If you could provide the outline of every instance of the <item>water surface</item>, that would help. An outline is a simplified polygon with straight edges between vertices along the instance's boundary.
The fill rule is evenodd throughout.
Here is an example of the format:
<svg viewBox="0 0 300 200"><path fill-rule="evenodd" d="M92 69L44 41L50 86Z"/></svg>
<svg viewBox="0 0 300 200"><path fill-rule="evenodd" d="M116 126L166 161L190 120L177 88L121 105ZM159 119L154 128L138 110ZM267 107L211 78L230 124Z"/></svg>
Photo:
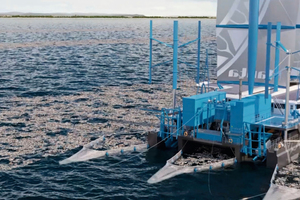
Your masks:
<svg viewBox="0 0 300 200"><path fill-rule="evenodd" d="M148 84L149 46L149 19L0 19L0 97L7 100L11 97L43 97L75 94L81 92L92 92L100 86L112 86L142 84ZM44 158L40 155L34 155L41 160L24 167L0 172L0 198L7 199L237 199L266 192L269 186L272 169L267 169L263 166L251 164L241 164L230 169L213 172L182 175L155 185L149 185L146 181L176 152L172 151L163 152L155 150L142 154L134 154L98 159L92 161L61 166L57 162L79 151L80 147L63 154ZM209 63L211 67L211 75L215 76L216 55L215 20L202 20L201 64L205 61L204 51L209 48ZM172 20L166 19L154 19L154 37L172 44ZM181 44L197 37L197 20L185 19L179 21L179 32ZM157 67L153 73L153 82L171 84L172 78L172 65ZM153 55L154 64L171 59L173 50L155 43ZM196 64L196 53L197 45L193 44L180 50L180 59L192 65ZM195 69L184 65L180 65L179 79L195 79ZM2 109L9 109L9 105L2 100ZM130 157L132 159L119 164L115 164Z"/></svg>

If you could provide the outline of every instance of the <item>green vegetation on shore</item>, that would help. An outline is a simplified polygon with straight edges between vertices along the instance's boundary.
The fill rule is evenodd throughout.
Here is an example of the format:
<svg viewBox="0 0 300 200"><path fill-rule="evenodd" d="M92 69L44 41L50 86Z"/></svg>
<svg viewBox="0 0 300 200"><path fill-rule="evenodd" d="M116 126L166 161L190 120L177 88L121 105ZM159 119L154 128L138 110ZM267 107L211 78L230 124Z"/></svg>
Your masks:
<svg viewBox="0 0 300 200"><path fill-rule="evenodd" d="M192 18L199 19L215 19L215 17L203 16L183 16L173 17L155 16L139 16L141 15L133 16L121 16L123 15L117 16L81 16L77 15L71 16L63 16L45 15L10 15L12 16L6 15L7 16L3 15L4 16L0 16L0 18L167 18L174 19L172 18L179 19L188 19Z"/></svg>

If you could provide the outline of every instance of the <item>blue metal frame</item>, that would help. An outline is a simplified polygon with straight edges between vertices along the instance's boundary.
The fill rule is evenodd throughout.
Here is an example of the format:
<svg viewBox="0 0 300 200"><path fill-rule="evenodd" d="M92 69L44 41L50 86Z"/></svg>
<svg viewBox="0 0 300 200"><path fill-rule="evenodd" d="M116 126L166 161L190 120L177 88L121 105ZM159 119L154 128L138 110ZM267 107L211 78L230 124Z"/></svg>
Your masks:
<svg viewBox="0 0 300 200"><path fill-rule="evenodd" d="M238 85L239 83L239 81L219 81L217 82L220 86L220 84L234 84ZM253 85L255 86L263 86L264 88L265 84L266 83L258 83L258 82ZM242 84L244 85L248 85L248 82L247 81L243 81ZM272 74L274 75L270 76L270 80L276 75ZM273 87L274 86L273 84L269 84L269 87ZM278 87L285 88L284 86L280 86Z"/></svg>
<svg viewBox="0 0 300 200"><path fill-rule="evenodd" d="M300 50L296 51L291 53L291 54L295 54L300 53Z"/></svg>
<svg viewBox="0 0 300 200"><path fill-rule="evenodd" d="M279 71L279 67L280 55L280 51L278 42L280 42L281 38L281 22L279 22L277 23L276 36L276 44L275 59L274 74L276 74L274 80L274 92L277 92L278 91L278 87L279 73L278 75Z"/></svg>
<svg viewBox="0 0 300 200"><path fill-rule="evenodd" d="M207 87L207 91L209 92L210 79L209 64L208 57L209 59L208 49L206 49L206 52L205 65L203 68L202 66L201 75L200 77L200 65L198 69L199 69L199 81L198 85L197 94L199 94L199 88L200 90L200 94L204 93L203 92L203 84L205 87L205 94L206 92L206 87L204 83L206 81L206 77L208 82ZM204 82L203 83L200 87L200 82ZM201 90L200 88L201 86Z"/></svg>
<svg viewBox="0 0 300 200"><path fill-rule="evenodd" d="M245 101L248 107L238 107L242 101L247 99L238 100L229 102L225 102L220 96L206 100L196 107L194 106L191 112L185 106L185 113L180 108L168 109L162 109L160 117L160 130L159 135L165 142L166 146L173 147L177 145L175 138L184 134L182 130L192 131L192 137L209 141L226 142L243 145L242 152L249 156L253 156L255 160L260 157L266 157L267 153L266 143L272 134L266 132L265 127L269 127L268 123L262 122L270 116L272 111L264 108L271 105L271 98L269 92L270 80L275 76L274 87L278 88L278 75L287 68L279 70L279 53L280 48L288 54L300 53L300 51L288 52L284 45L280 41L281 23L277 23L276 28L277 32L276 41L276 47L272 45L271 41L273 25L269 22L267 26L266 71L265 83L258 83L265 86L265 96L260 94L255 97L250 97L250 101ZM178 48L185 46L198 40L197 69L197 82L200 90L200 73L201 73L208 76L208 89L209 87L209 76L208 49L206 53L205 65L200 72L200 36L201 24L199 21L198 39L194 40L182 45L178 46L178 21L174 21L173 47L173 89L177 89L177 83L178 63L182 63L193 67L192 65L178 59ZM254 85L256 85L254 77L250 73L250 69L255 71L257 56L257 31L258 23L256 23L258 16L254 16L260 0L250 0L250 7L249 40L249 61L248 65L249 75L249 80L243 83L249 83L249 94L252 94ZM287 129L300 123L300 114L297 110L291 115L295 118L288 123L281 127ZM270 70L271 48L272 46L276 48L275 73L270 77ZM218 120L220 131L217 132L209 130L210 125L214 120ZM185 120L184 114L195 121L190 125L185 121L185 128L183 129L182 120ZM152 66L152 45L150 48L150 60L149 69L171 61L168 61ZM225 120L231 122L229 132L222 126ZM206 92L206 86L204 82L201 86L201 93ZM150 24L151 29L150 34L151 46L152 40L157 41L152 38L152 21ZM258 144L257 148L252 147L253 142ZM202 98L212 93L201 95ZM300 69L289 67L300 72ZM246 112L249 118L243 117ZM238 112L243 109L243 114ZM261 99L264 100L265 104L262 103ZM189 115L192 112L193 118ZM230 121L227 113L230 114ZM207 80L203 77L203 82ZM158 41L162 44L168 44ZM221 87L218 81L218 86Z"/></svg>
<svg viewBox="0 0 300 200"><path fill-rule="evenodd" d="M150 53L149 60L150 58L149 63L149 84L153 83L152 82L152 40L153 36L152 33L152 29L153 23L151 19L150 21Z"/></svg>
<svg viewBox="0 0 300 200"><path fill-rule="evenodd" d="M173 46L167 43L166 43L154 38L151 39L159 43L168 47L173 48Z"/></svg>
<svg viewBox="0 0 300 200"><path fill-rule="evenodd" d="M177 89L177 80L178 68L177 70L178 66L178 21L174 21L174 25L173 42L173 88L174 90Z"/></svg>
<svg viewBox="0 0 300 200"><path fill-rule="evenodd" d="M299 96L300 84L298 84L297 96L296 100L299 100ZM299 74L297 78L298 78L298 83L300 83L300 71Z"/></svg>
<svg viewBox="0 0 300 200"><path fill-rule="evenodd" d="M152 68L166 64L172 61L172 59L161 63L159 63L157 64L152 66Z"/></svg>
<svg viewBox="0 0 300 200"><path fill-rule="evenodd" d="M255 81L255 75L257 59L258 38L259 10L259 0L253 0L249 1L249 30L248 51L248 81L249 83L248 88L249 96L253 94L254 85Z"/></svg>
<svg viewBox="0 0 300 200"><path fill-rule="evenodd" d="M224 89L222 85L221 85L218 81L217 84L219 88L220 89Z"/></svg>
<svg viewBox="0 0 300 200"><path fill-rule="evenodd" d="M299 72L300 72L300 69L299 68L291 67L290 68Z"/></svg>
<svg viewBox="0 0 300 200"><path fill-rule="evenodd" d="M199 78L200 80L200 55L201 43L200 41L201 37L201 21L199 21L198 24L198 37L199 38L198 40L197 49L197 81L196 79L197 83L198 85L200 82Z"/></svg>
<svg viewBox="0 0 300 200"><path fill-rule="evenodd" d="M172 61L173 61L173 89L177 89L177 81L178 67L178 63L183 63L189 66L197 68L197 76L196 81L199 85L200 74L199 76L200 70L200 58L201 38L201 21L198 22L198 38L194 40L188 42L181 45L179 45L178 32L178 21L174 21L173 40L173 45L168 44L157 39L153 38L153 22L154 21L150 20L150 48L149 69L149 84L153 83L152 82L152 68L159 66L164 65ZM173 59L153 65L152 66L153 60L153 41L155 41L161 44L171 48L173 49ZM195 42L199 43L196 45L198 46L197 51L197 65L194 66L178 59L178 49L182 47L183 47Z"/></svg>
<svg viewBox="0 0 300 200"><path fill-rule="evenodd" d="M275 46L271 43L269 39L271 38L271 28L272 26L272 30L274 26L269 23L268 24L267 53L266 58L266 78L265 83L254 83L254 86L265 86L265 90L267 90L267 87L273 86L274 88L274 92L278 91L278 87L285 88L284 86L279 86L278 84L279 74L287 68L280 69L279 71L280 53L280 48L288 54L295 54L300 52L300 50L293 52L289 52L286 48L281 42L281 28L282 30L281 22L278 22L276 26L276 46ZM270 46L276 48L275 53L275 61L274 72L272 76L270 76L269 71L267 68L271 68L269 66L269 58L270 60L269 50ZM224 83L227 84L239 84L239 81L218 81L218 84ZM269 81L274 78L274 85L267 83L267 79ZM243 81L243 85L250 85L250 82ZM297 68L290 67L293 69L299 71ZM267 94L265 92L266 96L267 98ZM269 79L267 78L269 75Z"/></svg>
<svg viewBox="0 0 300 200"><path fill-rule="evenodd" d="M270 21L268 24L267 40L266 57L266 70L265 87L265 98L268 98L269 96L269 84L270 64L271 44L271 40L272 28L272 24Z"/></svg>
<svg viewBox="0 0 300 200"><path fill-rule="evenodd" d="M280 41L278 41L276 42L281 49L287 53L289 53L289 52L285 47Z"/></svg>
<svg viewBox="0 0 300 200"><path fill-rule="evenodd" d="M249 25L247 24L229 24L225 25L216 25L217 28L232 28L245 29L249 29ZM268 29L268 25L263 24L259 24L258 27L258 29ZM298 27L296 26L286 26L284 25L280 28L285 29L294 29ZM277 29L277 26L276 25L272 25L272 29ZM299 27L300 29L300 24Z"/></svg>
<svg viewBox="0 0 300 200"><path fill-rule="evenodd" d="M287 68L284 68L279 71L275 73L271 76L270 75L270 80L277 76L280 76L278 75L282 73L281 72L285 70ZM276 85L274 83L274 89ZM282 88L285 88L283 85ZM277 87L279 87L278 84ZM275 93L275 88L274 91ZM277 89L277 91L278 91L278 90Z"/></svg>
<svg viewBox="0 0 300 200"><path fill-rule="evenodd" d="M160 117L160 129L159 136L163 139L170 137L170 140L173 141L173 137L175 136L176 138L176 140L181 133L181 131L180 129L182 125L181 124L182 113L180 108L170 109L164 109L166 108L162 109ZM176 125L173 125L174 120L178 121L177 122ZM164 130L167 129L167 131ZM176 131L173 130L176 129Z"/></svg>
<svg viewBox="0 0 300 200"><path fill-rule="evenodd" d="M209 71L208 55L210 55L208 53L208 49L206 49L206 64L205 64L207 72L208 84L208 92L209 90L209 84L210 80Z"/></svg>
<svg viewBox="0 0 300 200"><path fill-rule="evenodd" d="M256 157L252 160L256 160L259 157L266 157L267 153L267 149L266 144L267 141L271 136L273 134L265 132L265 126L260 124L258 124L244 123L243 130L243 147L241 151L247 155L251 156L255 155ZM253 148L252 143L253 142L257 142L258 144L258 148ZM256 140L252 139L254 138L252 137L256 135L258 135L258 139ZM248 138L246 138L246 134L248 134ZM255 131L255 129L258 129L258 131Z"/></svg>
<svg viewBox="0 0 300 200"><path fill-rule="evenodd" d="M288 129L294 127L298 124L300 123L300 118L296 118L298 119L294 119L293 121L289 121L287 125L284 126L284 128Z"/></svg>

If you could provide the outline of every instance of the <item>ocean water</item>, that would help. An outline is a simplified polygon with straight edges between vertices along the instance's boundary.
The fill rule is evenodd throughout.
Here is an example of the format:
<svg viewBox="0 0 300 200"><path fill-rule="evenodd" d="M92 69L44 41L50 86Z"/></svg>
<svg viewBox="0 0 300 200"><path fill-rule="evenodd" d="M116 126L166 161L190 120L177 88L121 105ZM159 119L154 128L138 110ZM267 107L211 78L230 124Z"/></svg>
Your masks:
<svg viewBox="0 0 300 200"><path fill-rule="evenodd" d="M19 97L44 97L74 94L81 92L91 92L101 86L112 86L142 84L148 84L149 46L149 19L0 19L0 102L4 108L8 98ZM211 172L182 175L160 183L152 185L147 184L147 180L164 165L166 160L172 156L176 151L164 151L154 149L142 154L130 154L98 159L86 162L60 166L57 162L76 153L82 147L78 147L63 154L43 158L27 166L10 170L0 171L0 199L238 199L267 192L273 169L266 169L262 164L245 163L237 165L229 169ZM201 64L205 61L204 51L209 48L209 63L211 67L211 76L215 76L216 55L215 20L202 20ZM154 37L172 44L172 20L166 19L154 19ZM179 34L181 43L195 39L197 35L197 20L184 19L179 21ZM169 64L155 68L153 75L154 84L159 83L172 84L172 68ZM153 55L154 64L171 59L173 50L155 43ZM195 66L196 61L196 43L180 50L179 55L181 60ZM195 79L195 69L184 65L180 65L179 79Z"/></svg>

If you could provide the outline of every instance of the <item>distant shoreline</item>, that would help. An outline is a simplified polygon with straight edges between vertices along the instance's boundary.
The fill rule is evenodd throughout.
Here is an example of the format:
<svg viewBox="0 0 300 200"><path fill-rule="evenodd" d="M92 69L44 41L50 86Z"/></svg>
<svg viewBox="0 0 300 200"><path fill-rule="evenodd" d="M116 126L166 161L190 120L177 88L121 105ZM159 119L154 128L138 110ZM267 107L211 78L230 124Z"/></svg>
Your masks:
<svg viewBox="0 0 300 200"><path fill-rule="evenodd" d="M0 16L0 18L116 18L137 19L135 18L141 19L145 18L146 19L157 19L155 18L162 19L216 19L216 17L204 16L176 16L172 17L158 16L82 16L78 15L72 16L63 16L45 15L10 15L12 16L6 15L8 16L2 15L4 16Z"/></svg>

